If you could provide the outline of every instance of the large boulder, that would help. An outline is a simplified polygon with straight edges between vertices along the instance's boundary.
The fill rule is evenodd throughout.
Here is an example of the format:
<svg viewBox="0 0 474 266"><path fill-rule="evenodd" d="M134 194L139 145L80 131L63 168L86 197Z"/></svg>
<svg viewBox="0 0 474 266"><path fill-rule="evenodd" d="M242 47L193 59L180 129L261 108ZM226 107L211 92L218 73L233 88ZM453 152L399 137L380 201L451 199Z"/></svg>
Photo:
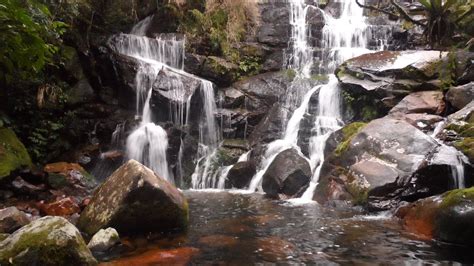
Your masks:
<svg viewBox="0 0 474 266"><path fill-rule="evenodd" d="M0 128L0 180L10 175L12 171L18 170L23 168L32 166L31 159L25 147L17 137L15 133L11 129L7 128Z"/></svg>
<svg viewBox="0 0 474 266"><path fill-rule="evenodd" d="M458 110L463 108L467 105L472 101L474 100L474 82L470 82L470 83L456 87L450 88L446 95L446 97L447 101Z"/></svg>
<svg viewBox="0 0 474 266"><path fill-rule="evenodd" d="M151 170L134 160L130 160L112 174L95 192L89 204L82 213L78 222L78 227L88 234L92 235L101 229L109 227L113 227L122 235L137 233L160 232L172 230L181 230L186 228L188 221L188 204L182 193L164 179L158 176Z"/></svg>
<svg viewBox="0 0 474 266"><path fill-rule="evenodd" d="M303 157L294 149L287 149L276 156L263 176L262 185L264 191L268 196L276 198L279 197L297 197L303 194L308 186L311 179L311 168L308 161Z"/></svg>
<svg viewBox="0 0 474 266"><path fill-rule="evenodd" d="M393 107L404 97L410 93L422 90L435 90L441 87L438 74L440 66L447 56L448 53L436 51L385 51L367 54L348 60L336 69L337 77L341 83L344 98L352 111L358 113L354 115L359 118L364 118L369 111L374 113L386 113L389 109ZM366 110L365 106L372 106L371 110Z"/></svg>
<svg viewBox="0 0 474 266"><path fill-rule="evenodd" d="M412 201L422 198L442 193L457 186L450 171L459 164L459 156L458 152L441 144L404 120L399 120L389 117L375 120L366 125L352 124L334 133L329 139L326 146L325 155L327 159L324 163L315 197L320 203L329 200L351 200L355 203L364 205L370 210L388 209L397 205L401 200ZM467 167L467 162L461 160L460 167ZM472 183L470 179L466 183Z"/></svg>
<svg viewBox="0 0 474 266"><path fill-rule="evenodd" d="M34 221L18 230L0 243L0 262L3 266L12 264L17 265L97 265L96 261L87 247L80 233L76 227L63 218L58 217L47 216Z"/></svg>
<svg viewBox="0 0 474 266"><path fill-rule="evenodd" d="M226 185L225 183L226 188L235 188L242 189L248 187L252 178L256 173L256 166L254 162L248 161L239 162L232 166L227 175Z"/></svg>
<svg viewBox="0 0 474 266"><path fill-rule="evenodd" d="M394 107L390 110L389 114L395 114L399 113L403 114L424 113L439 115L442 114L445 109L445 104L443 100L443 91L422 91L409 94L409 95L404 98Z"/></svg>
<svg viewBox="0 0 474 266"><path fill-rule="evenodd" d="M474 224L472 223L474 216L474 188L469 188L450 191L440 196L436 196L420 200L407 206L402 207L397 211L397 215L401 220L405 228L411 232L421 235L428 238L434 238L445 242L463 245L473 246L474 242Z"/></svg>

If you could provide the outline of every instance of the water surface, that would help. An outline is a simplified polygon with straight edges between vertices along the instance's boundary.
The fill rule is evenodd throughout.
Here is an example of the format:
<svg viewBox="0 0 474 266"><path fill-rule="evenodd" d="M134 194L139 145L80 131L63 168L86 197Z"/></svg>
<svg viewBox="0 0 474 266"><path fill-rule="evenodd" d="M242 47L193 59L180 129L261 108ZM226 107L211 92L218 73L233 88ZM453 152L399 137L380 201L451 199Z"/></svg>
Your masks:
<svg viewBox="0 0 474 266"><path fill-rule="evenodd" d="M315 203L296 206L286 202L270 200L259 194L237 194L225 192L209 192L187 191L186 195L189 200L190 210L190 226L187 233L178 235L158 238L154 240L129 239L132 249L110 264L114 265L201 264L226 264L245 265L263 263L306 264L403 264L407 265L432 263L441 264L453 264L451 262L474 263L474 256L469 248L453 246L432 241L424 241L404 231L399 224L398 220L387 215L368 216L355 209L344 207L324 208Z"/></svg>

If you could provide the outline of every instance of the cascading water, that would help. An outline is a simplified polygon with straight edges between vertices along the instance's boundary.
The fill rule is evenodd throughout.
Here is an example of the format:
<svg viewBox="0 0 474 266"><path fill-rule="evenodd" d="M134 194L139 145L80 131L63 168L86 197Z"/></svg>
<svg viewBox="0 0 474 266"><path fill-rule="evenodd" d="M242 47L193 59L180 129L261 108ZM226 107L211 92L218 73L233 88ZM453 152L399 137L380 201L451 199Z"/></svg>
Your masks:
<svg viewBox="0 0 474 266"><path fill-rule="evenodd" d="M328 138L332 132L341 128L343 124L341 118L338 80L334 75L330 74L328 84L317 87L305 92L302 100L286 99L285 107L291 110L291 103L300 101L300 105L293 113L286 126L284 137L267 145L266 151L257 173L250 182L249 190L254 191L260 188L263 176L275 157L282 151L289 148L300 150L297 144L300 125L303 118L308 109L309 101L314 93L318 93L318 110L314 120L313 132L309 142L309 160L313 174L309 187L302 196L302 200L306 201L312 199L319 177L324 158L324 149ZM323 56L320 67L322 73L333 73L337 66L345 60L367 52L367 37L369 28L363 15L363 10L351 0L341 0L342 9L341 18L334 18L324 13L326 24L323 30L323 38L322 42ZM297 77L288 90L300 90L301 79L309 78L313 62L313 48L308 45L308 28L306 17L308 9L317 7L306 4L304 0L290 0L290 23L292 27L291 48L292 53L286 66L297 72ZM289 91L288 95L299 95Z"/></svg>
<svg viewBox="0 0 474 266"><path fill-rule="evenodd" d="M200 82L200 91L203 104L203 113L199 123L199 147L198 156L201 161L211 157L210 155L215 152L219 142L219 133L214 116L216 109L213 86L211 82L196 77L183 71L184 65L185 39L163 34L155 38L144 37L152 18L150 17L136 24L132 30L131 34L122 34L115 38L113 45L117 52L137 59L140 65L135 78L135 85L137 97L137 117L142 117L139 125L127 139L126 147L128 156L141 162L169 181L174 182L173 175L169 168L166 156L168 145L168 137L166 131L161 127L153 122L153 117L150 105L154 83L159 77L160 72L164 69L168 70L166 74L171 90L168 95L171 99L169 120L181 127L188 125L192 95L186 96L186 92L182 77L194 78ZM178 165L177 174L181 181L182 177L183 143L181 145L178 157ZM206 171L198 171L200 168L198 163L196 178L206 174Z"/></svg>

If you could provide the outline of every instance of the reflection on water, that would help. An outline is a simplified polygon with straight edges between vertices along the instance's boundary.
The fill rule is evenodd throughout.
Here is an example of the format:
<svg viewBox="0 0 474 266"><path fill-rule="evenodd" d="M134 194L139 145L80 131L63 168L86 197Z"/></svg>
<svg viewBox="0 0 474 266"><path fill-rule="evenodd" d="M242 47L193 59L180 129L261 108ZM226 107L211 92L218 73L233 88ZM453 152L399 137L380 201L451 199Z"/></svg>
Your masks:
<svg viewBox="0 0 474 266"><path fill-rule="evenodd" d="M319 207L317 204L299 205L291 205L286 202L271 201L258 194L236 194L212 192L186 191L190 206L190 226L188 232L182 235L151 240L135 239L125 243L129 251L107 265L156 265L163 264L170 265L205 264L250 264L270 262L320 264L402 264L449 263L455 261L465 263L474 263L474 256L469 248L456 247L438 243L422 241L402 230L397 221L386 214L375 216L365 216L356 210Z"/></svg>

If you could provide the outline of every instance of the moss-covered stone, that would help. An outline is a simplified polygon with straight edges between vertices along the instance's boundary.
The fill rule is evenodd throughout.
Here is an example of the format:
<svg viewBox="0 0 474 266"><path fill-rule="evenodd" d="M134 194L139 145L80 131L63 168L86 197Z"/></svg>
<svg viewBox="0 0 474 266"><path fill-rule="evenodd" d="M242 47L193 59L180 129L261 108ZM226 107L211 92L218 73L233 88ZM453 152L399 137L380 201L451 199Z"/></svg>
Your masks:
<svg viewBox="0 0 474 266"><path fill-rule="evenodd" d="M474 187L470 187L472 188L463 189L459 189L453 190L448 192L443 195L443 199L441 205L442 209L444 206L444 208L456 205L463 201L468 200L474 200Z"/></svg>
<svg viewBox="0 0 474 266"><path fill-rule="evenodd" d="M111 175L95 192L89 204L82 213L78 222L78 227L91 236L101 229L109 227L115 228L121 235L140 234L145 234L151 232L167 232L173 230L183 230L187 228L189 216L188 215L188 205L185 196L171 184L162 178L157 176L154 172L136 161L130 160Z"/></svg>
<svg viewBox="0 0 474 266"><path fill-rule="evenodd" d="M454 143L454 146L462 152L469 158L471 162L474 162L474 137L468 137Z"/></svg>
<svg viewBox="0 0 474 266"><path fill-rule="evenodd" d="M87 247L79 231L70 223L65 218L46 216L31 223L23 227L0 243L0 264L4 265L8 265L12 264L17 265L97 265L96 261Z"/></svg>
<svg viewBox="0 0 474 266"><path fill-rule="evenodd" d="M25 147L17 137L14 132L10 129L6 128L0 128L0 179L5 177L9 175L13 171L19 169L23 167L28 167L32 166L31 159Z"/></svg>
<svg viewBox="0 0 474 266"><path fill-rule="evenodd" d="M340 156L346 151L354 135L358 133L366 124L367 123L359 122L355 122L345 126L342 130L343 134L343 138L339 145L337 147L334 152L335 155L339 157Z"/></svg>

